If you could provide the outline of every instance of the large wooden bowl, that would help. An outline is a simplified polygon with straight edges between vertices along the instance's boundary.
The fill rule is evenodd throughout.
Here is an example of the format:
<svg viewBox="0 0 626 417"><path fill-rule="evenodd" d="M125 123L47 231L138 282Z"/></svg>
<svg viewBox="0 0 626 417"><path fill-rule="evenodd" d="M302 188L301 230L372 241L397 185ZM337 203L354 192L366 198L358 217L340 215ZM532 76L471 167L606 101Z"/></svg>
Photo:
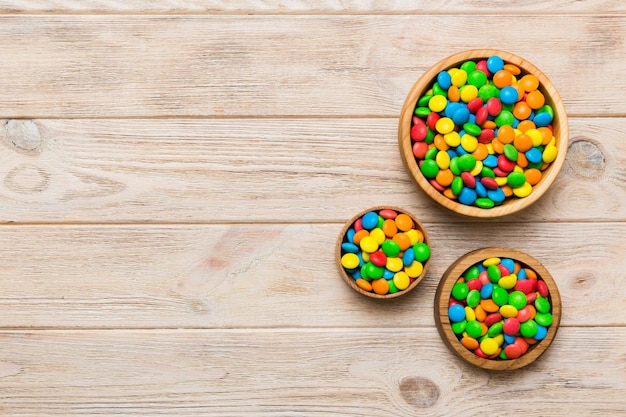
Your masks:
<svg viewBox="0 0 626 417"><path fill-rule="evenodd" d="M513 370L526 366L533 362L546 351L555 338L561 318L561 298L555 282L547 270L539 261L527 254L517 250L505 248L491 247L476 250L468 253L460 258L449 267L444 274L438 286L435 297L434 314L437 328L444 342L454 353L467 362L484 369L500 371ZM553 322L548 328L547 336L536 344L531 346L527 352L518 358L509 360L493 359L485 359L478 356L463 346L452 330L448 314L448 305L452 288L459 277L471 266L490 257L510 258L533 269L546 284L548 288Z"/></svg>
<svg viewBox="0 0 626 417"><path fill-rule="evenodd" d="M362 211L350 219L343 227L337 240L335 256L339 271L342 278L350 288L359 293L370 298L381 299L390 299L405 295L412 291L423 279L429 267L432 256L423 263L423 271L406 289L393 293L383 295L366 291L356 285L355 281L346 271L341 264L342 251L341 246L345 240L348 229L353 226L356 221L365 214L371 211L379 211L383 209L390 209L396 211L398 214L403 213L408 215L413 220L416 229L421 231L424 237L424 242L431 248L430 240L424 226L417 217L403 209L392 206L376 206Z"/></svg>
<svg viewBox="0 0 626 417"><path fill-rule="evenodd" d="M413 179L428 196L444 207L462 215L483 218L500 217L517 212L531 205L544 194L556 178L564 163L569 139L568 123L565 108L556 89L546 75L531 63L516 55L506 52L490 49L480 49L461 52L444 59L433 66L422 75L410 90L403 106L399 121L398 137L401 156L405 166ZM554 110L554 117L552 123L558 153L557 157L543 173L541 181L533 187L532 193L524 198L507 198L501 205L488 209L465 205L448 198L433 187L421 172L412 150L412 141L410 135L413 114L418 100L432 85L439 72L458 66L468 60L475 60L484 59L497 54L507 63L514 64L522 70L522 74L530 73L536 76L540 82L540 90L544 94L546 101Z"/></svg>

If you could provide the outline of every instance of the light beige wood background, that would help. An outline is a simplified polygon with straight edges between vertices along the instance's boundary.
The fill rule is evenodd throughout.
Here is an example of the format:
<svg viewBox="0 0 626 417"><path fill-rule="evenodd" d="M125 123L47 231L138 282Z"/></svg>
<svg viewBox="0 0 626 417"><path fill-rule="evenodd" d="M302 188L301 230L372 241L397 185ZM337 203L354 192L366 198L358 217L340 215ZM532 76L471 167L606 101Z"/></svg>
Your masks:
<svg viewBox="0 0 626 417"><path fill-rule="evenodd" d="M310 415L393 416L415 415L623 415L626 410L626 97L626 7L623 1L337 1L120 1L0 1L0 234L0 416ZM406 93L426 68L455 51L483 47L504 49L529 59L550 77L562 95L570 117L571 142L565 167L551 190L535 205L519 215L495 221L473 221L442 211L417 190L402 167L396 141L398 116ZM562 326L550 350L531 366L508 374L485 372L465 364L444 347L433 323L433 298L439 278L448 265L467 251L490 245L515 247L541 260L555 278L563 299ZM404 299L385 302L366 299L351 291L340 279L333 259L334 243L344 221L363 208L386 204L404 207L423 220L433 242L432 268L418 288Z"/></svg>

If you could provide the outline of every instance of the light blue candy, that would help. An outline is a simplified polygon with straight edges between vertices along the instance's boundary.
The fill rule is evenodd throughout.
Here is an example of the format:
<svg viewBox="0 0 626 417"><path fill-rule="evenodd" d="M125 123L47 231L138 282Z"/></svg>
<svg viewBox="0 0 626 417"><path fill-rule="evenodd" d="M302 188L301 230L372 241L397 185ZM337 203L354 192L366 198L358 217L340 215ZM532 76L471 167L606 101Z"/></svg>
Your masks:
<svg viewBox="0 0 626 417"><path fill-rule="evenodd" d="M501 188L497 188L497 189L487 191L487 197L491 199L495 203L500 203L504 201L506 197L504 193Z"/></svg>
<svg viewBox="0 0 626 417"><path fill-rule="evenodd" d="M490 168L494 168L498 166L498 161L496 156L492 154L490 154L482 161L484 166L486 166Z"/></svg>
<svg viewBox="0 0 626 417"><path fill-rule="evenodd" d="M513 273L514 269L514 265L515 265L513 260L509 258L502 258L500 263L507 268L507 270L511 273Z"/></svg>
<svg viewBox="0 0 626 417"><path fill-rule="evenodd" d="M482 299L486 299L490 298L493 291L493 283L489 282L483 285L480 291L480 294Z"/></svg>
<svg viewBox="0 0 626 417"><path fill-rule="evenodd" d="M375 212L369 212L362 216L362 225L364 229L371 230L377 226L378 222L378 214Z"/></svg>
<svg viewBox="0 0 626 417"><path fill-rule="evenodd" d="M487 69L493 74L494 74L498 71L502 70L504 67L504 62L503 60L500 56L494 55L487 59Z"/></svg>
<svg viewBox="0 0 626 417"><path fill-rule="evenodd" d="M543 112L535 115L533 122L535 123L536 127L544 127L550 124L552 120L552 116L547 112Z"/></svg>
<svg viewBox="0 0 626 417"><path fill-rule="evenodd" d="M462 107L458 109L453 113L452 118L453 122L458 125L462 125L466 123L469 119L470 114L469 110L465 107Z"/></svg>
<svg viewBox="0 0 626 417"><path fill-rule="evenodd" d="M405 266L410 266L415 259L415 254L413 248L411 247L405 251L402 258L403 264Z"/></svg>
<svg viewBox="0 0 626 417"><path fill-rule="evenodd" d="M504 334L504 341L508 344L513 344L515 341L517 336Z"/></svg>
<svg viewBox="0 0 626 417"><path fill-rule="evenodd" d="M437 81L439 85L442 89L446 90L450 88L452 84L451 82L451 78L450 74L446 71L442 71L438 74L437 78Z"/></svg>
<svg viewBox="0 0 626 417"><path fill-rule="evenodd" d="M354 242L354 237L355 233L356 233L354 228L349 228L347 232L346 231L346 236L349 242L352 243Z"/></svg>
<svg viewBox="0 0 626 417"><path fill-rule="evenodd" d="M458 201L463 204L468 205L472 205L475 201L477 197L477 195L476 191L467 187L463 187L458 197Z"/></svg>
<svg viewBox="0 0 626 417"><path fill-rule="evenodd" d="M383 278L387 279L391 279L393 278L395 274L391 271L389 271L386 267L383 273Z"/></svg>
<svg viewBox="0 0 626 417"><path fill-rule="evenodd" d="M353 243L347 242L343 243L342 242L341 249L345 252L354 253L358 253L359 251L359 247Z"/></svg>
<svg viewBox="0 0 626 417"><path fill-rule="evenodd" d="M537 325L538 330L534 337L535 340L543 340L547 335L547 328L543 326L539 325Z"/></svg>
<svg viewBox="0 0 626 417"><path fill-rule="evenodd" d="M534 147L525 152L526 159L527 157L528 162L533 163L537 163L542 161L542 152L537 148Z"/></svg>
<svg viewBox="0 0 626 417"><path fill-rule="evenodd" d="M464 307L459 304L453 304L453 305L449 307L448 312L450 321L453 322L460 322L464 320L466 316L466 313Z"/></svg>
<svg viewBox="0 0 626 417"><path fill-rule="evenodd" d="M517 101L518 97L518 92L514 87L508 86L506 86L500 90L500 99L503 104L513 104Z"/></svg>
<svg viewBox="0 0 626 417"><path fill-rule="evenodd" d="M527 275L525 269L520 269L517 275L517 279L520 280L522 280L527 279Z"/></svg>
<svg viewBox="0 0 626 417"><path fill-rule="evenodd" d="M476 192L478 197L482 198L487 197L487 190L484 186L480 181L477 181L476 183L475 190Z"/></svg>

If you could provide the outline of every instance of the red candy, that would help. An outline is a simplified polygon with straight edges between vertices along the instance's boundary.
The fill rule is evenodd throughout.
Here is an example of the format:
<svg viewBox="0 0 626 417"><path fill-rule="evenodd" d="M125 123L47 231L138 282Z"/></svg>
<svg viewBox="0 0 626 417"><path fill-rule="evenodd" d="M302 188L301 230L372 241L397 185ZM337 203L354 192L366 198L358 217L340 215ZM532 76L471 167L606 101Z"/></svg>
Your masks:
<svg viewBox="0 0 626 417"><path fill-rule="evenodd" d="M411 138L415 141L424 141L428 133L428 130L426 124L420 119L417 120L419 121L415 123L411 129Z"/></svg>

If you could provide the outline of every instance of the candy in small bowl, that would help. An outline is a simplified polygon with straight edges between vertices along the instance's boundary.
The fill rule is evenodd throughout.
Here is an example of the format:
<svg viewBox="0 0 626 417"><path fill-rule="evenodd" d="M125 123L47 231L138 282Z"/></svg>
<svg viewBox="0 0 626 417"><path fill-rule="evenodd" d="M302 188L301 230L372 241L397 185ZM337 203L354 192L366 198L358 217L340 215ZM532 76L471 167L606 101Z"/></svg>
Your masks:
<svg viewBox="0 0 626 417"><path fill-rule="evenodd" d="M399 122L399 144L402 159L412 178L427 195L446 208L463 215L474 217L498 217L514 213L531 205L544 194L553 182L565 162L569 133L565 109L556 89L545 75L531 63L513 54L496 50L483 49L461 52L440 61L423 74L410 91L403 106Z"/></svg>
<svg viewBox="0 0 626 417"><path fill-rule="evenodd" d="M441 336L448 347L465 361L482 368L492 370L512 370L528 365L538 358L551 344L557 332L561 315L561 299L555 282L544 266L531 256L517 250L501 248L484 248L466 254L453 263L443 275L435 295L435 322Z"/></svg>
<svg viewBox="0 0 626 417"><path fill-rule="evenodd" d="M373 298L384 299L393 298L406 294L415 288L423 278L428 268L430 260L430 242L424 226L416 217L400 208L379 206L362 211L347 222L341 231L336 246L336 259L341 277L351 288L363 295Z"/></svg>

